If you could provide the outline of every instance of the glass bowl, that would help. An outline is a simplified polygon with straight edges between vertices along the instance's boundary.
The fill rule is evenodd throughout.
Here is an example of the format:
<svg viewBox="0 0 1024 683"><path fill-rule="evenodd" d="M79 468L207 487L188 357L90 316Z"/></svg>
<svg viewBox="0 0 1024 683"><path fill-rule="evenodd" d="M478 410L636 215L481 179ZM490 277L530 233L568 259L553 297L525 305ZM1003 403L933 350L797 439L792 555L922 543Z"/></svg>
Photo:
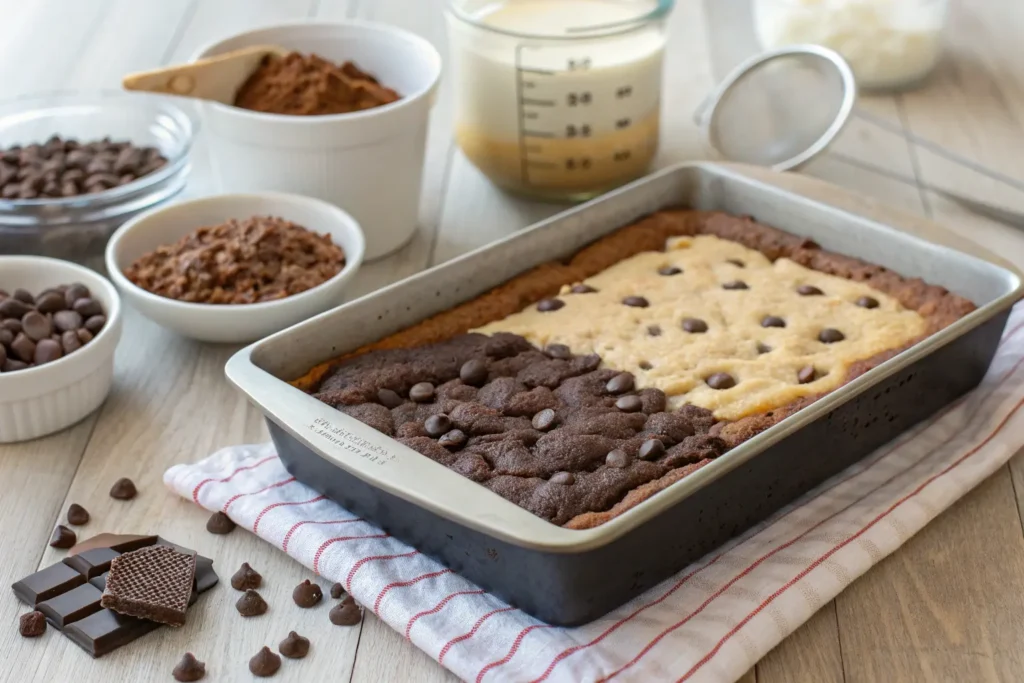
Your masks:
<svg viewBox="0 0 1024 683"><path fill-rule="evenodd" d="M0 200L0 254L43 255L77 262L96 267L100 265L108 238L120 225L133 216L168 200L184 188L190 168L189 155L194 127L190 116L162 96L119 92L86 94L59 94L11 100L0 104L0 148L44 142L54 135L86 142L109 137L115 140L129 140L135 145L157 147L168 161L163 167L130 183L97 193L64 198Z"/></svg>

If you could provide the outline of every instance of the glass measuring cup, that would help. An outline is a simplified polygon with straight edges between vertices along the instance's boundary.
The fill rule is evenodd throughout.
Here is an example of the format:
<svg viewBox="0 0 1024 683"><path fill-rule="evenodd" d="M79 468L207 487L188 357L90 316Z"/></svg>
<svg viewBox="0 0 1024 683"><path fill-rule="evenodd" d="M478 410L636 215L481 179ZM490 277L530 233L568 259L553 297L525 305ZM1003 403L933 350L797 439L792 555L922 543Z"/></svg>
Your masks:
<svg viewBox="0 0 1024 683"><path fill-rule="evenodd" d="M664 21L675 0L449 0L448 17L455 102L455 138L466 157L497 185L517 193L556 200L585 200L644 174L658 145L662 64L665 42Z"/></svg>

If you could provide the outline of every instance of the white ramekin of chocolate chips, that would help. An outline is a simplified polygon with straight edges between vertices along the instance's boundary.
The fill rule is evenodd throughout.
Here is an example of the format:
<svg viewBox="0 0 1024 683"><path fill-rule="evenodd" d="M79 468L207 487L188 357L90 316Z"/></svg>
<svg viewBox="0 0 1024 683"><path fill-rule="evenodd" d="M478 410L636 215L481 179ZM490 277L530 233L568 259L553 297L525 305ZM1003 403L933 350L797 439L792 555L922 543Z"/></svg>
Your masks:
<svg viewBox="0 0 1024 683"><path fill-rule="evenodd" d="M121 305L116 291L111 283L91 270L65 261L33 256L0 256L0 443L28 440L58 431L79 421L97 409L104 402L112 383L115 350L121 335Z"/></svg>

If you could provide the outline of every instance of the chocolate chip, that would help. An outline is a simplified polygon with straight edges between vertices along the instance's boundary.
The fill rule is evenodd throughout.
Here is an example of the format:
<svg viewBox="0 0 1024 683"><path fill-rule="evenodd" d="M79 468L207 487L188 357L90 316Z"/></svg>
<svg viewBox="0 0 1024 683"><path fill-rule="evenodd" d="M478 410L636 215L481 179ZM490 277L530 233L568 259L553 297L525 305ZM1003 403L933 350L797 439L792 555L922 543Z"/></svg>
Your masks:
<svg viewBox="0 0 1024 683"><path fill-rule="evenodd" d="M838 330L833 328L825 328L819 332L818 339L823 343L829 344L838 342L844 340L845 338L844 334Z"/></svg>
<svg viewBox="0 0 1024 683"><path fill-rule="evenodd" d="M225 535L236 529L236 525L223 511L219 511L212 514L209 518L206 524L206 530L210 533L218 535Z"/></svg>
<svg viewBox="0 0 1024 683"><path fill-rule="evenodd" d="M748 285L744 282L740 280L736 280L728 282L722 284L722 288L728 290L745 290L749 289Z"/></svg>
<svg viewBox="0 0 1024 683"><path fill-rule="evenodd" d="M268 607L267 603L257 591L253 589L247 589L243 595L236 601L235 607L239 614L244 617L250 617L262 615L267 611Z"/></svg>
<svg viewBox="0 0 1024 683"><path fill-rule="evenodd" d="M655 460L665 453L665 448L664 443L659 439L654 438L644 441L639 450L638 454L640 459L650 461Z"/></svg>
<svg viewBox="0 0 1024 683"><path fill-rule="evenodd" d="M35 298L30 292L22 288L15 288L11 295L13 298L18 300L31 306L35 306Z"/></svg>
<svg viewBox="0 0 1024 683"><path fill-rule="evenodd" d="M336 583L331 586L330 594L333 599L341 599L347 593L341 583Z"/></svg>
<svg viewBox="0 0 1024 683"><path fill-rule="evenodd" d="M867 309L872 309L876 308L880 305L878 300L872 297L868 296L860 296L855 302L856 305Z"/></svg>
<svg viewBox="0 0 1024 683"><path fill-rule="evenodd" d="M61 346L65 356L81 348L82 344L75 331L69 331L62 332L60 339L61 339Z"/></svg>
<svg viewBox="0 0 1024 683"><path fill-rule="evenodd" d="M38 342L33 355L33 359L36 365L42 365L57 360L63 356L63 351L61 345L51 339L47 338Z"/></svg>
<svg viewBox="0 0 1024 683"><path fill-rule="evenodd" d="M83 328L80 328L74 331L79 340L83 345L88 343L93 339L93 335L87 330Z"/></svg>
<svg viewBox="0 0 1024 683"><path fill-rule="evenodd" d="M243 562L238 570L232 576L230 582L232 587L237 590L242 591L259 588L262 582L262 576L251 567L248 562Z"/></svg>
<svg viewBox="0 0 1024 683"><path fill-rule="evenodd" d="M799 295L804 296L819 296L825 294L822 290L815 286L806 284L798 286L796 290Z"/></svg>
<svg viewBox="0 0 1024 683"><path fill-rule="evenodd" d="M44 314L57 312L66 308L63 292L53 290L48 290L40 295L37 299L37 310Z"/></svg>
<svg viewBox="0 0 1024 683"><path fill-rule="evenodd" d="M641 296L627 296L621 301L624 305L632 307L645 308L649 306L649 303L647 299Z"/></svg>
<svg viewBox="0 0 1024 683"><path fill-rule="evenodd" d="M90 521L90 516L87 510L82 506L73 502L69 507L66 514L67 522L72 525L79 526L86 524Z"/></svg>
<svg viewBox="0 0 1024 683"><path fill-rule="evenodd" d="M343 601L331 609L329 613L329 619L332 624L340 626L350 626L358 624L361 620L361 611L359 606L351 596L347 596Z"/></svg>
<svg viewBox="0 0 1024 683"><path fill-rule="evenodd" d="M380 389L377 393L378 402L382 405L389 409L396 408L404 403L404 401L399 394L389 389Z"/></svg>
<svg viewBox="0 0 1024 683"><path fill-rule="evenodd" d="M629 413L638 412L643 409L643 403L639 396L633 395L627 395L619 398L615 403L615 407L619 409L620 411Z"/></svg>
<svg viewBox="0 0 1024 683"><path fill-rule="evenodd" d="M571 293L580 294L590 293L594 293L598 291L594 288L585 284L581 283L572 286L570 290Z"/></svg>
<svg viewBox="0 0 1024 683"><path fill-rule="evenodd" d="M467 442L467 436L463 431L458 429L452 429L438 438L438 445L444 448L457 449Z"/></svg>
<svg viewBox="0 0 1024 683"><path fill-rule="evenodd" d="M638 364L639 369L647 371L648 370L652 370L653 366L650 362L646 361L640 361Z"/></svg>
<svg viewBox="0 0 1024 683"><path fill-rule="evenodd" d="M137 494L137 490L133 482L127 478L119 478L113 485L109 493L110 497L120 500L129 500L134 498Z"/></svg>
<svg viewBox="0 0 1024 683"><path fill-rule="evenodd" d="M428 382L420 382L412 386L409 391L409 398L414 401L420 403L424 403L433 400L435 392L434 385Z"/></svg>
<svg viewBox="0 0 1024 683"><path fill-rule="evenodd" d="M816 370L813 366L805 366L798 371L797 375L798 383L803 384L809 383L815 380L817 375Z"/></svg>
<svg viewBox="0 0 1024 683"><path fill-rule="evenodd" d="M18 358L24 362L29 363L34 361L36 344L23 333L19 333L15 338L10 345L10 350Z"/></svg>
<svg viewBox="0 0 1024 683"><path fill-rule="evenodd" d="M182 658L172 671L173 678L181 683L192 683L200 680L205 677L206 672L205 663L198 661L191 652L187 652Z"/></svg>
<svg viewBox="0 0 1024 683"><path fill-rule="evenodd" d="M279 649L281 655L291 659L299 659L304 658L308 654L310 646L310 640L301 636L292 630L285 639L280 642Z"/></svg>
<svg viewBox="0 0 1024 683"><path fill-rule="evenodd" d="M424 423L424 427L427 433L432 437L436 438L440 437L452 429L452 423L449 416L442 414L434 415L427 418Z"/></svg>
<svg viewBox="0 0 1024 683"><path fill-rule="evenodd" d="M567 345L558 343L554 343L546 346L544 350L545 354L554 359L567 360L571 359L573 355L570 348Z"/></svg>
<svg viewBox="0 0 1024 683"><path fill-rule="evenodd" d="M50 320L44 315L36 311L31 311L21 318L23 333L36 342L49 337L52 332L52 326Z"/></svg>
<svg viewBox="0 0 1024 683"><path fill-rule="evenodd" d="M320 586L307 579L300 583L293 589L292 598L296 605L302 608L311 608L320 602L323 598L323 594Z"/></svg>
<svg viewBox="0 0 1024 683"><path fill-rule="evenodd" d="M254 676L261 677L269 677L274 675L280 669L281 663L281 657L271 651L268 647L264 646L258 653L249 660L249 670Z"/></svg>
<svg viewBox="0 0 1024 683"><path fill-rule="evenodd" d="M26 363L9 358L8 358L0 368L4 372L12 372L25 369L30 366Z"/></svg>
<svg viewBox="0 0 1024 683"><path fill-rule="evenodd" d="M656 325L649 325L647 328L648 335L655 337L662 335L662 330L660 326Z"/></svg>
<svg viewBox="0 0 1024 683"><path fill-rule="evenodd" d="M700 319L694 318L685 318L682 322L682 327L684 331L695 334L699 334L707 332L708 326L706 322Z"/></svg>
<svg viewBox="0 0 1024 683"><path fill-rule="evenodd" d="M73 331L81 327L83 323L83 318L78 312L71 310L61 310L53 314L53 323L56 328L61 331Z"/></svg>
<svg viewBox="0 0 1024 683"><path fill-rule="evenodd" d="M778 328L785 328L786 324L785 320L778 316L768 315L761 320L761 326L767 328L773 327Z"/></svg>
<svg viewBox="0 0 1024 683"><path fill-rule="evenodd" d="M620 449L614 449L606 455L605 462L608 466L620 469L625 468L629 463L629 457L627 453Z"/></svg>
<svg viewBox="0 0 1024 683"><path fill-rule="evenodd" d="M565 471L561 471L553 474L549 479L549 483L559 485L571 485L575 483L575 477L573 473Z"/></svg>
<svg viewBox="0 0 1024 683"><path fill-rule="evenodd" d="M756 349L758 354L763 354L772 351L772 347L769 346L761 342L756 342Z"/></svg>
<svg viewBox="0 0 1024 683"><path fill-rule="evenodd" d="M486 383L488 376L488 371L486 363L479 359L471 359L461 366L459 375L462 382L468 385L478 387Z"/></svg>
<svg viewBox="0 0 1024 683"><path fill-rule="evenodd" d="M720 372L719 373L715 373L706 378L707 385L713 389L720 390L728 389L733 387L737 384L735 380L729 373Z"/></svg>
<svg viewBox="0 0 1024 683"><path fill-rule="evenodd" d="M550 408L545 408L534 415L531 421L532 426L539 431L547 431L553 427L557 418L556 412Z"/></svg>
<svg viewBox="0 0 1024 683"><path fill-rule="evenodd" d="M106 324L106 316L101 314L99 315L94 315L85 320L84 327L94 335L98 334Z"/></svg>
<svg viewBox="0 0 1024 683"><path fill-rule="evenodd" d="M54 548L63 549L69 549L77 543L77 538L75 532L62 525L57 525L52 533L49 545Z"/></svg>
<svg viewBox="0 0 1024 683"><path fill-rule="evenodd" d="M548 299L543 299L538 302L536 307L539 312L550 312L555 311L563 307L565 303L559 299L555 298L546 298Z"/></svg>
<svg viewBox="0 0 1024 683"><path fill-rule="evenodd" d="M726 262L731 264L740 268L744 268L746 264L742 261L737 259L726 259Z"/></svg>
<svg viewBox="0 0 1024 683"><path fill-rule="evenodd" d="M14 333L10 330L4 327L0 327L0 347L9 345L13 341L14 337Z"/></svg>
<svg viewBox="0 0 1024 683"><path fill-rule="evenodd" d="M84 318L101 315L104 313L102 307L98 302L91 298L86 297L76 300L72 307L74 311Z"/></svg>
<svg viewBox="0 0 1024 683"><path fill-rule="evenodd" d="M86 286L80 283L75 283L68 286L64 293L65 297L65 302L68 308L72 308L75 302L81 299L90 297L90 291Z"/></svg>
<svg viewBox="0 0 1024 683"><path fill-rule="evenodd" d="M666 276L671 276L679 274L683 272L682 269L675 266L666 265L661 267L657 271L659 275Z"/></svg>
<svg viewBox="0 0 1024 683"><path fill-rule="evenodd" d="M41 612L37 611L22 614L19 619L19 632L22 637L29 638L33 638L41 636L45 632L47 624L45 617Z"/></svg>
<svg viewBox="0 0 1024 683"><path fill-rule="evenodd" d="M609 380L605 386L605 390L611 394L622 394L633 390L635 383L632 374L624 372L616 375Z"/></svg>
<svg viewBox="0 0 1024 683"><path fill-rule="evenodd" d="M22 332L22 328L20 319L12 318L0 321L0 327L9 330L14 336ZM2 317L2 312L0 312L0 317Z"/></svg>
<svg viewBox="0 0 1024 683"><path fill-rule="evenodd" d="M17 299L12 297L0 301L0 316L7 318L15 318L20 320L22 317L33 310L31 306Z"/></svg>

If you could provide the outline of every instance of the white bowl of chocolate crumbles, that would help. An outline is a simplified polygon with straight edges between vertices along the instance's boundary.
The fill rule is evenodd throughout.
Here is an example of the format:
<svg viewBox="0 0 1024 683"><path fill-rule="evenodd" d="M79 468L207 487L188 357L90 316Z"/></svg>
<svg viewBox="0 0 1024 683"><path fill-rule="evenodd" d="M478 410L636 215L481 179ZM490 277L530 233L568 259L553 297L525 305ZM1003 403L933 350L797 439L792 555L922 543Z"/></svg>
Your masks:
<svg viewBox="0 0 1024 683"><path fill-rule="evenodd" d="M245 343L267 336L343 303L345 286L356 273L364 257L365 243L361 227L348 213L329 203L298 195L266 193L214 195L155 209L128 221L112 236L106 251L107 272L128 303L153 321L184 336L201 341L219 343Z"/></svg>
<svg viewBox="0 0 1024 683"><path fill-rule="evenodd" d="M0 256L0 443L23 441L53 433L78 422L97 409L108 395L113 381L114 353L121 336L121 306L117 291L110 282L91 270L69 262L38 256Z"/></svg>

